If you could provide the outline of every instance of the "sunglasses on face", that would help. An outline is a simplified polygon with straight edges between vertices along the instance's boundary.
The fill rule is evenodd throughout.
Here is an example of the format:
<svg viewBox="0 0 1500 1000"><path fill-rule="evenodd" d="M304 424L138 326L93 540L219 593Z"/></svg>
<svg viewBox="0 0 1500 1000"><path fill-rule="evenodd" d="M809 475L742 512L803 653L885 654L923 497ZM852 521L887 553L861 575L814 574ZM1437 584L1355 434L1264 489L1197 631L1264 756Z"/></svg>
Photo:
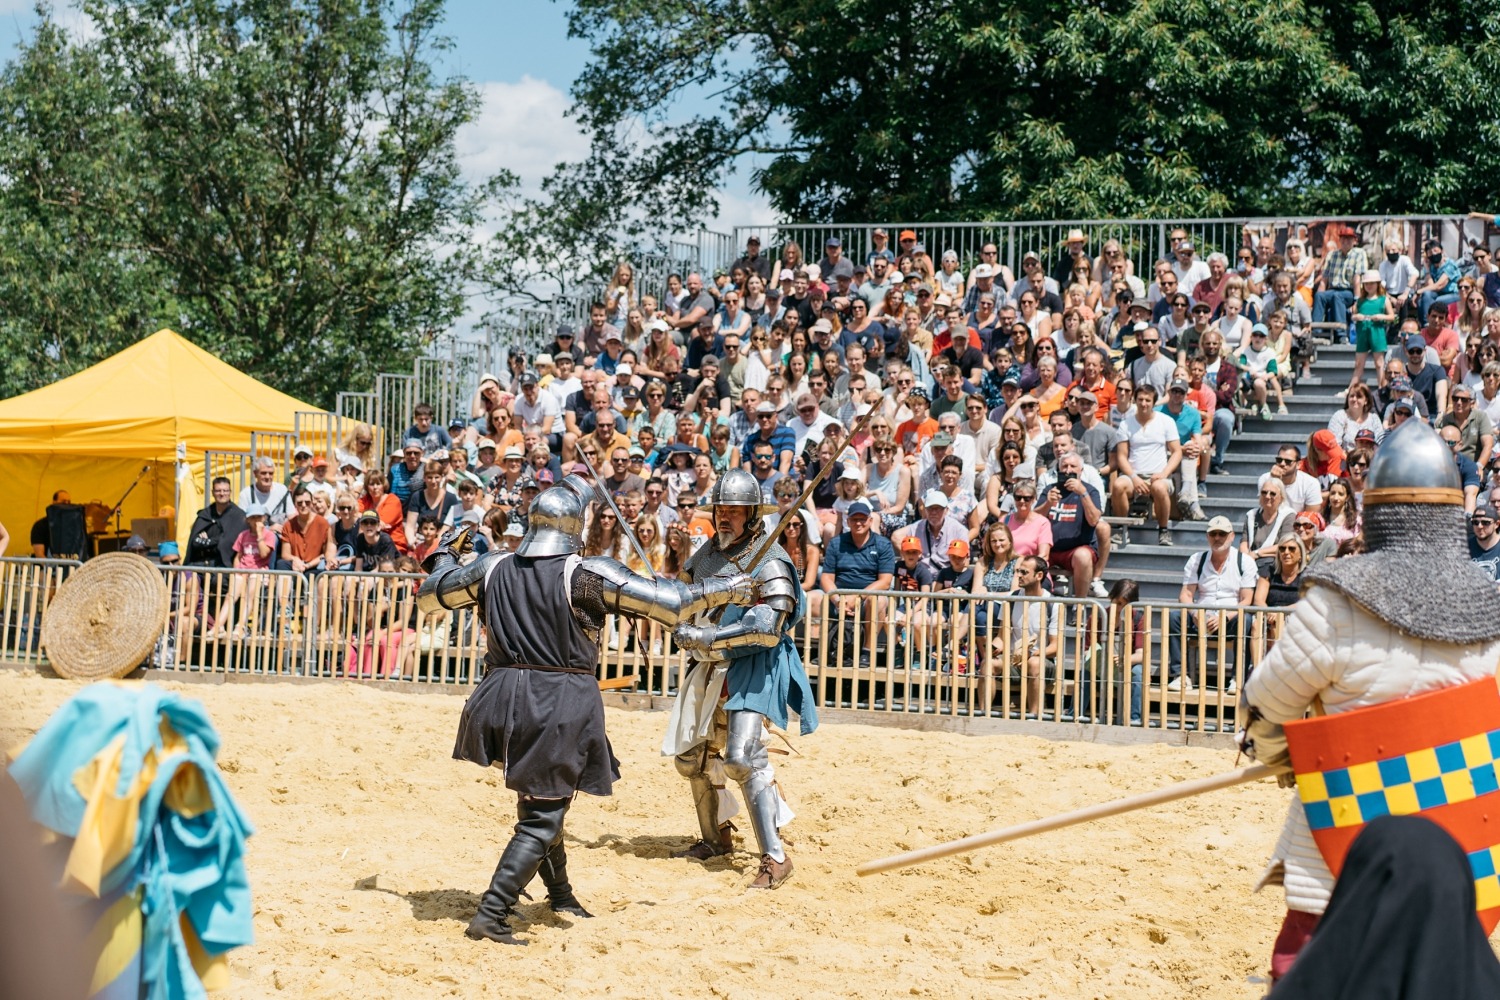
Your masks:
<svg viewBox="0 0 1500 1000"><path fill-rule="evenodd" d="M1368 463L1360 462L1355 463L1350 463L1349 467L1353 470L1364 470L1369 467Z"/></svg>
<svg viewBox="0 0 1500 1000"><path fill-rule="evenodd" d="M1296 459L1284 457L1277 457L1272 463L1277 466L1290 465L1295 464Z"/></svg>

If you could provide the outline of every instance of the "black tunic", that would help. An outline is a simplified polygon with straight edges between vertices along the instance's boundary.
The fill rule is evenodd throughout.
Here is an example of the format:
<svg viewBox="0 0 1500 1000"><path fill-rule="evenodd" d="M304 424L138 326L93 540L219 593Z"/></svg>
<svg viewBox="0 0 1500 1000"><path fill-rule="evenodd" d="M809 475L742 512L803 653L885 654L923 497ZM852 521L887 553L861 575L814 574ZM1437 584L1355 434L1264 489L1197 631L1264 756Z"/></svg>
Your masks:
<svg viewBox="0 0 1500 1000"><path fill-rule="evenodd" d="M487 639L486 674L464 706L453 757L487 766L497 763L504 767L506 786L522 794L543 798L568 798L576 791L605 796L620 773L605 731L602 701L594 672L599 650L576 621L563 577L567 555L532 558L504 556L486 583L484 605ZM520 664L585 671L576 673L524 668Z"/></svg>

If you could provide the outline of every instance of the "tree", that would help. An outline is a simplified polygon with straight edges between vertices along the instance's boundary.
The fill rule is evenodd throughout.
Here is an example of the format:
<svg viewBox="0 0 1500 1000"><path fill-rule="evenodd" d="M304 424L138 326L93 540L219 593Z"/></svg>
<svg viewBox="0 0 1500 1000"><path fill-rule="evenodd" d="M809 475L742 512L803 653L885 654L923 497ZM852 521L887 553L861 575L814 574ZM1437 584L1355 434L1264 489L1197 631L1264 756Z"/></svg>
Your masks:
<svg viewBox="0 0 1500 1000"><path fill-rule="evenodd" d="M489 200L512 181L506 176L474 188L460 177L453 138L478 113L478 93L462 79L439 80L428 59L449 44L435 34L442 17L442 0L413 0L398 9L378 0L87 0L83 7L100 33L92 42L68 41L49 16L0 78L0 173L8 182L0 199L1 339L22 362L4 361L3 390L15 392L79 368L164 325L173 327L242 369L304 399L330 406L337 390L368 385L376 371L403 367L456 318L482 261L473 237ZM25 288L37 272L48 278L34 293Z"/></svg>
<svg viewBox="0 0 1500 1000"><path fill-rule="evenodd" d="M1006 5L974 0L577 0L569 31L590 41L594 55L575 83L573 114L592 139L587 161L560 166L553 191L571 196L570 212L588 221L592 234L614 231L629 240L649 225L689 225L713 211L712 191L748 152L771 157L751 178L783 218L834 222L1221 215L1306 212L1455 211L1493 203L1500 190L1500 166L1476 163L1473 151L1500 136L1500 120L1486 104L1499 57L1500 8L1485 2L1268 0L1249 6L1224 0L1034 0Z"/></svg>

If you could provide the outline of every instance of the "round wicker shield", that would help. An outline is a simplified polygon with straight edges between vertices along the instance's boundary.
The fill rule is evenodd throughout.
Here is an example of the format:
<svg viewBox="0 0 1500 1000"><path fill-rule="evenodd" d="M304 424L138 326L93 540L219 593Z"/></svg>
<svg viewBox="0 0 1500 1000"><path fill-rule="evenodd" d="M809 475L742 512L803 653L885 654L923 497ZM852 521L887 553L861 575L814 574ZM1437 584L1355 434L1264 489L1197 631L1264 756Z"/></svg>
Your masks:
<svg viewBox="0 0 1500 1000"><path fill-rule="evenodd" d="M66 678L93 679L124 676L143 663L151 652L169 613L169 592L162 575L148 559L132 553L115 552L96 557L75 570L58 589L43 615L41 643L51 664L58 674Z"/></svg>

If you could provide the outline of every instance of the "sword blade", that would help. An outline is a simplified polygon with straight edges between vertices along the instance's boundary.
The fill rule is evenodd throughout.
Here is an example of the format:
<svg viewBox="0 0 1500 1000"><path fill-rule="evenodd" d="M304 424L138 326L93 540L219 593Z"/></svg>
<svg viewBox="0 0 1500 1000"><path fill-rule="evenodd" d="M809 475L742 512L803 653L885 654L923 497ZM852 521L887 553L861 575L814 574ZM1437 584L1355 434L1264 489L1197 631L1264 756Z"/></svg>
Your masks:
<svg viewBox="0 0 1500 1000"><path fill-rule="evenodd" d="M576 459L587 468L593 481L595 490L615 515L622 531L653 580L656 579L656 574L644 549L635 534L631 525L627 523L610 493L603 485L596 471L580 449L576 454Z"/></svg>
<svg viewBox="0 0 1500 1000"><path fill-rule="evenodd" d="M805 505L815 489L819 486L831 471L835 463L831 459L808 484L787 516L781 517L775 529L767 534L746 565L753 567L759 565L761 560L768 554L784 532L791 516L800 516L797 512ZM849 436L850 443L865 430L872 419L875 411L875 404L870 404L866 412L851 430Z"/></svg>

